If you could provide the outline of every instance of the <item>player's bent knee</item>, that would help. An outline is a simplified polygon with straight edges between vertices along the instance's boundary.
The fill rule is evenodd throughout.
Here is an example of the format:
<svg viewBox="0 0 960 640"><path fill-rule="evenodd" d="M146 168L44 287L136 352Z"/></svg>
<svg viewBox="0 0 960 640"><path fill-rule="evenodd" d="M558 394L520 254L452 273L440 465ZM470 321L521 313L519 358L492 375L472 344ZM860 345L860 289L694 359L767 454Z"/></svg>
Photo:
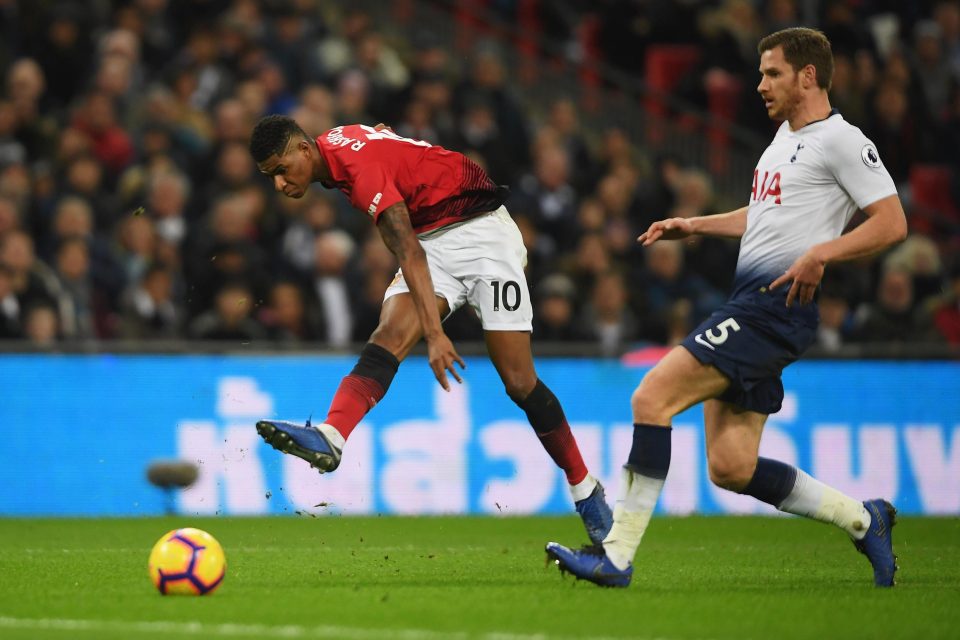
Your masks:
<svg viewBox="0 0 960 640"><path fill-rule="evenodd" d="M650 386L642 383L635 390L631 396L631 408L634 421L638 423L665 425L669 424L673 416L669 407L664 401L662 396L652 392Z"/></svg>
<svg viewBox="0 0 960 640"><path fill-rule="evenodd" d="M519 403L528 398L531 393L537 384L537 380L536 376L513 375L505 374L502 379L506 393L515 403Z"/></svg>
<svg viewBox="0 0 960 640"><path fill-rule="evenodd" d="M739 492L749 484L755 465L755 460L751 463L737 459L720 459L709 459L709 476L712 483L721 488L731 491Z"/></svg>
<svg viewBox="0 0 960 640"><path fill-rule="evenodd" d="M380 346L401 358L408 352L418 338L409 336L405 332L394 327L381 324L372 334L369 341Z"/></svg>

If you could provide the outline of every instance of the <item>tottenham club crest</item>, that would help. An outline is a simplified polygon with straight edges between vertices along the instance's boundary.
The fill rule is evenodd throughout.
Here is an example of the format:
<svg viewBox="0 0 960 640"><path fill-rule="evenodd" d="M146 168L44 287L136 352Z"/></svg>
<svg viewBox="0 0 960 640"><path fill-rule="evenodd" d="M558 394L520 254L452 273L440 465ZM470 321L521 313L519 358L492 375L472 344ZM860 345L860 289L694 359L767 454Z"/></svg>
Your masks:
<svg viewBox="0 0 960 640"><path fill-rule="evenodd" d="M861 151L861 156L864 163L871 168L879 168L881 164L878 153L874 146L871 144L865 144Z"/></svg>

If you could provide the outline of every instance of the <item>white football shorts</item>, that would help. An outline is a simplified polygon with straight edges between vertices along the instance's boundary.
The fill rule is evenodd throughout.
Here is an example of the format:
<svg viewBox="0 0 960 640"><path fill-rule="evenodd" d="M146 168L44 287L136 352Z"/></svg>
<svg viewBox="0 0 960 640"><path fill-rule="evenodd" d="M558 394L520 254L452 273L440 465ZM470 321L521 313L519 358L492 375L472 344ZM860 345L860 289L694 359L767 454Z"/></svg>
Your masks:
<svg viewBox="0 0 960 640"><path fill-rule="evenodd" d="M428 233L419 238L425 251L432 280L436 294L448 302L451 313L467 303L474 309L480 318L484 331L532 331L532 306L524 271L527 255L520 231L505 207L501 206L496 210L451 227ZM386 290L384 299L410 291L401 270Z"/></svg>

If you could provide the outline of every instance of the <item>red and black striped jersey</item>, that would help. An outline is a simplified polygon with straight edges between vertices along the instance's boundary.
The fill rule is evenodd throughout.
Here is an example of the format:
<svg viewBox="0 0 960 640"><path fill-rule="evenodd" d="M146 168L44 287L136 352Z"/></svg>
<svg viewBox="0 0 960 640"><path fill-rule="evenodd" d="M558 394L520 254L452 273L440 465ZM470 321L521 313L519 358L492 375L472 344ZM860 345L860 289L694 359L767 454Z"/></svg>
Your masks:
<svg viewBox="0 0 960 640"><path fill-rule="evenodd" d="M323 184L329 188L337 188L347 195L354 207L367 213L376 221L383 210L402 200L407 206L414 231L419 234L463 221L485 212L497 209L506 199L507 189L495 184L481 167L462 154L422 141L401 137L388 129L378 131L366 125L344 125L332 129L316 138L317 145L331 173L332 180Z"/></svg>

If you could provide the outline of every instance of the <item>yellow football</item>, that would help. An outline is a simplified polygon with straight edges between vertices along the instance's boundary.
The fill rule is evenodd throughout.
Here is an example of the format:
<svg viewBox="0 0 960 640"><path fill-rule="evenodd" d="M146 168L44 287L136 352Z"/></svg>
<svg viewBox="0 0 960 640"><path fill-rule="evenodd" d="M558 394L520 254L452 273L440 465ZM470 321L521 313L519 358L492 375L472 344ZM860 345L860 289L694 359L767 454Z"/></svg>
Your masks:
<svg viewBox="0 0 960 640"><path fill-rule="evenodd" d="M182 528L168 532L157 541L150 554L148 564L150 577L155 587L164 595L207 595L216 590L222 582L225 575L226 565L225 555L221 546L215 538L205 531L194 528Z"/></svg>

